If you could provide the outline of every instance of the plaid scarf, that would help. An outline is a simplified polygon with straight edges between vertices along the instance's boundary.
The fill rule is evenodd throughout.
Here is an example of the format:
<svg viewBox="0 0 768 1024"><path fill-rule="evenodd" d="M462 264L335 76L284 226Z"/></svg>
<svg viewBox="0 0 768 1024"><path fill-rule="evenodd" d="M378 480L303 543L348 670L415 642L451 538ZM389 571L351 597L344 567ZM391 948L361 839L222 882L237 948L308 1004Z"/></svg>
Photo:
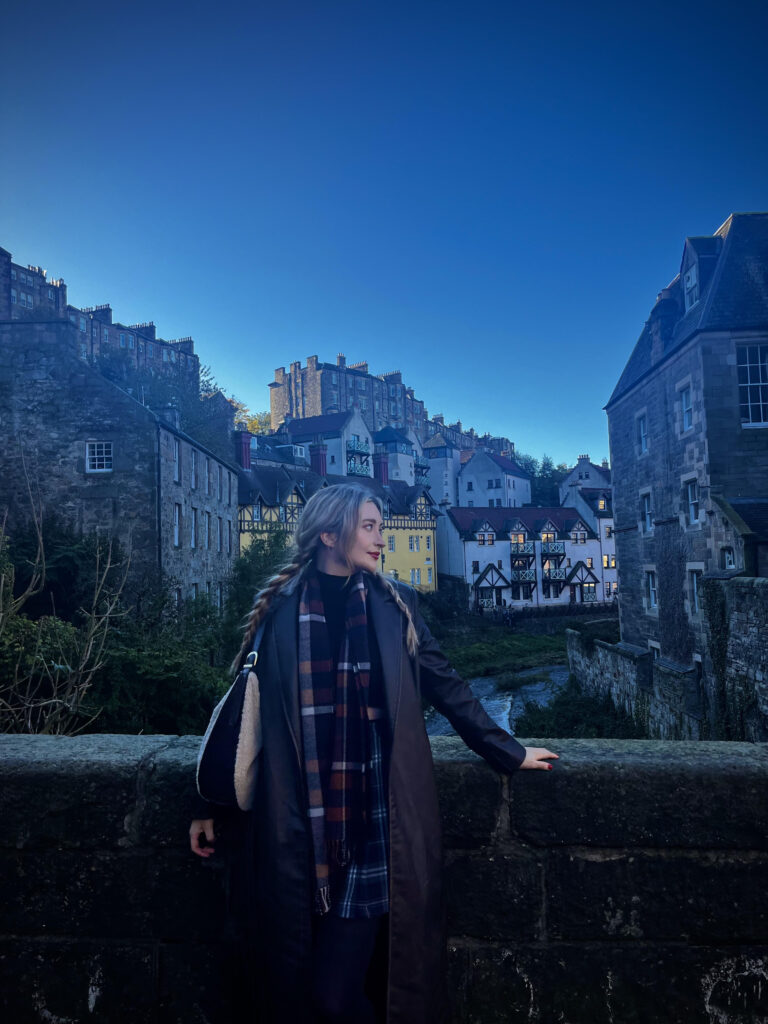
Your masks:
<svg viewBox="0 0 768 1024"><path fill-rule="evenodd" d="M335 673L329 633L327 629L319 580L313 571L305 577L299 608L299 689L304 760L315 867L315 912L324 913L330 909L331 871L349 863L356 843L364 836L367 802L367 783L365 767L369 758L368 703L370 660L366 607L366 589L362 572L356 573L351 579L345 611L345 632Z"/></svg>

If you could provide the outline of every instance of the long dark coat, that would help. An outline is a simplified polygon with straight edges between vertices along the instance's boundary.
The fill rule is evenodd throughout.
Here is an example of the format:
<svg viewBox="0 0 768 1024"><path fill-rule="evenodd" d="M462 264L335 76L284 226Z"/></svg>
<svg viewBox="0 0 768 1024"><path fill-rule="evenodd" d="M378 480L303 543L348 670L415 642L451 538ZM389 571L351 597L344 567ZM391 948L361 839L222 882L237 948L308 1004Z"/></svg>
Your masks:
<svg viewBox="0 0 768 1024"><path fill-rule="evenodd" d="M369 575L369 614L380 648L392 747L389 760L390 881L388 1024L428 1024L438 1019L443 985L444 938L441 905L441 834L430 748L424 725L421 692L449 720L468 745L502 772L513 772L525 757L524 747L492 722L467 686L451 668L417 611L415 591L398 582L399 593L411 609L419 640L418 657L410 657L406 645L406 620L386 586L377 576ZM250 897L246 901L249 918L254 924L253 968L261 1021L307 1024L313 1019L308 1002L312 915L312 852L307 816L298 701L298 610L300 587L294 582L276 600L268 619L258 659L264 744L255 804L249 822Z"/></svg>

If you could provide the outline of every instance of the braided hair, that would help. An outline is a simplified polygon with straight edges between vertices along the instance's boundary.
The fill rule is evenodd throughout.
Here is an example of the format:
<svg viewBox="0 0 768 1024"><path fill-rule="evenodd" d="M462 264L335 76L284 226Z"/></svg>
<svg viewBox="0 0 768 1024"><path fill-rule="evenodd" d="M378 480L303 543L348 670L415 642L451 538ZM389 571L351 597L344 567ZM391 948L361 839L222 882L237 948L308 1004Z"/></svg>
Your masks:
<svg viewBox="0 0 768 1024"><path fill-rule="evenodd" d="M300 576L315 559L321 543L321 533L336 534L340 551L344 552L350 576L355 570L346 553L351 546L359 521L360 508L367 502L373 503L381 514L382 506L378 497L363 487L350 484L338 484L317 491L308 501L302 513L293 541L292 558L270 578L259 592L245 623L242 645L231 667L233 674L238 671L250 650L253 639L260 624L266 616L275 598L294 577ZM407 621L406 643L410 655L416 654L418 640L410 611L391 580L381 577Z"/></svg>

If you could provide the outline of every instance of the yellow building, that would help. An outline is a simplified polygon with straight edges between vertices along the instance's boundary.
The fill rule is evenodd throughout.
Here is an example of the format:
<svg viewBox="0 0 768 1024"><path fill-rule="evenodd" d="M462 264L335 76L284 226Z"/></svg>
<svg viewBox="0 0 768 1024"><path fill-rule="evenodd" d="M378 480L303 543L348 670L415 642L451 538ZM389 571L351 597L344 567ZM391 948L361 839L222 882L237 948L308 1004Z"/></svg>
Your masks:
<svg viewBox="0 0 768 1024"><path fill-rule="evenodd" d="M278 530L294 533L306 500L319 488L342 482L358 484L374 493L382 502L384 521L383 533L385 545L382 555L382 572L410 584L423 591L437 590L436 521L439 514L427 488L397 480L384 485L375 479L334 476L321 477L311 471L292 466L253 466L245 475L249 486L242 489L238 519L241 552L245 551L255 537L265 537Z"/></svg>

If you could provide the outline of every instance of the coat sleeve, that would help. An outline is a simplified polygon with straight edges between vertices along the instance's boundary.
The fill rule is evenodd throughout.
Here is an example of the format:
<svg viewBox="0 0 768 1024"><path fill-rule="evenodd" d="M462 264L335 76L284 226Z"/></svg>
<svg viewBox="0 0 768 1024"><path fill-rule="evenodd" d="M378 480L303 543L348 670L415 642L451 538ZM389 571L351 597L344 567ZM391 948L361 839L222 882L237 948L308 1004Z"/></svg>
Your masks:
<svg viewBox="0 0 768 1024"><path fill-rule="evenodd" d="M412 590L407 601L411 609L418 638L418 656L422 693L438 711L445 716L468 747L484 758L496 770L509 774L518 769L525 758L525 747L492 720L466 683L451 666L419 613L415 594Z"/></svg>

